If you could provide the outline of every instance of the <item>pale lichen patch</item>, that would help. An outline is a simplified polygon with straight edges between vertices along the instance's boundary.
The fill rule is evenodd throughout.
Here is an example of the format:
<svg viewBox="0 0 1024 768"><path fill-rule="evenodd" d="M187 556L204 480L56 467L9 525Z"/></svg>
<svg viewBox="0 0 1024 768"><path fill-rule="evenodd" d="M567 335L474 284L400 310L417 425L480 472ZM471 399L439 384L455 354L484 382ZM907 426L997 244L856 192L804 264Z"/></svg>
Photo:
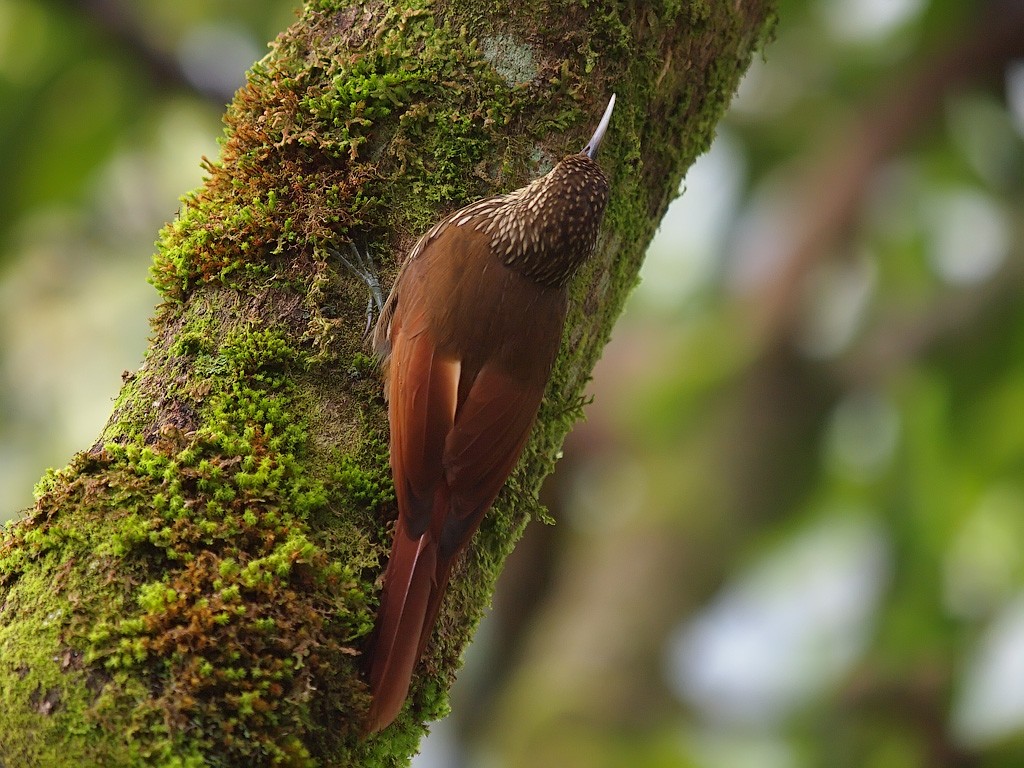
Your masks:
<svg viewBox="0 0 1024 768"><path fill-rule="evenodd" d="M532 81L538 74L539 68L530 46L517 40L512 36L504 34L481 38L481 48L484 58L488 60L500 76L511 86Z"/></svg>

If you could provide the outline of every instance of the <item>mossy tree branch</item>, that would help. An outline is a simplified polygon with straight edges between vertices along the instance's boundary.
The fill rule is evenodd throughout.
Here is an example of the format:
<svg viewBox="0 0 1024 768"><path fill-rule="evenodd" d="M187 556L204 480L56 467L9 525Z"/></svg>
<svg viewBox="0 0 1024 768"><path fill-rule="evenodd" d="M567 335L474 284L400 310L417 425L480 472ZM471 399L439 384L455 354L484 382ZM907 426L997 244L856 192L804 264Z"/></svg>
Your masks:
<svg viewBox="0 0 1024 768"><path fill-rule="evenodd" d="M422 722L440 716L463 648L487 602L502 562L537 506L536 491L581 407L581 390L636 277L644 248L688 164L707 147L736 84L769 28L771 0L623 2L403 0L309 0L298 22L281 35L229 108L221 158L161 237L152 277L162 295L144 365L127 379L99 442L38 484L36 505L0 537L0 766L396 765L407 762L423 732ZM402 718L381 736L360 742L357 725L367 702L358 653L370 628L393 507L387 459L386 414L375 369L364 350L365 288L336 258L354 244L373 255L386 284L413 240L442 213L481 195L517 187L581 145L613 90L619 105L601 158L614 187L597 256L577 281L563 349L529 449L454 577L435 637Z"/></svg>

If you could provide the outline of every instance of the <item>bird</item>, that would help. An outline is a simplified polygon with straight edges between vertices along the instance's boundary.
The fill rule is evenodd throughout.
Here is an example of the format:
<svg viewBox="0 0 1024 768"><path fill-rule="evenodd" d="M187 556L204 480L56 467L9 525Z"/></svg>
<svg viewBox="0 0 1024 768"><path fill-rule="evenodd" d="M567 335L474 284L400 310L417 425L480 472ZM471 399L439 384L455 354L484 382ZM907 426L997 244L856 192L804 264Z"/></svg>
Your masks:
<svg viewBox="0 0 1024 768"><path fill-rule="evenodd" d="M362 732L368 735L384 730L399 714L409 691L414 670L432 634L454 562L469 543L520 457L531 431L559 349L567 309L569 280L593 253L609 194L609 180L595 159L616 102L613 94L597 128L583 151L566 156L545 175L512 192L478 200L443 218L418 240L403 263L374 328L371 340L383 367L390 433L390 460L398 511L375 624L367 655L371 701Z"/></svg>

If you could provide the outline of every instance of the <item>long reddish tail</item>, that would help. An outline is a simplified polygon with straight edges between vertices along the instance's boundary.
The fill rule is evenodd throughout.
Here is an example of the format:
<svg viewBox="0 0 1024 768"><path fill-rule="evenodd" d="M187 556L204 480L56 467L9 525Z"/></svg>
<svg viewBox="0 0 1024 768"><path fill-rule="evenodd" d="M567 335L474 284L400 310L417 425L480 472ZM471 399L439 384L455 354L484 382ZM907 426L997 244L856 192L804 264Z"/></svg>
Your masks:
<svg viewBox="0 0 1024 768"><path fill-rule="evenodd" d="M408 694L413 671L432 632L448 578L450 562L439 561L438 547L429 529L418 540L409 536L401 519L397 525L383 587L369 663L369 678L372 700L364 729L367 734L380 731L392 722L400 711Z"/></svg>

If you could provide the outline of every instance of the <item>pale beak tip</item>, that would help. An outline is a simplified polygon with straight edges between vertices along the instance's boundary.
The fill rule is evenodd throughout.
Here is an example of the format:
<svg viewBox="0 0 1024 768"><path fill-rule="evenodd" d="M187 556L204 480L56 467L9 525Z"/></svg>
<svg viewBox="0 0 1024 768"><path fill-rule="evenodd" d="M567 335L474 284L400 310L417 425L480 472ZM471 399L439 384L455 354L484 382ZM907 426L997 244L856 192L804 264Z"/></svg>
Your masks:
<svg viewBox="0 0 1024 768"><path fill-rule="evenodd" d="M613 93L610 98L609 102L598 126L590 140L581 152L592 159L595 158L600 144L607 130L616 99L616 95Z"/></svg>

